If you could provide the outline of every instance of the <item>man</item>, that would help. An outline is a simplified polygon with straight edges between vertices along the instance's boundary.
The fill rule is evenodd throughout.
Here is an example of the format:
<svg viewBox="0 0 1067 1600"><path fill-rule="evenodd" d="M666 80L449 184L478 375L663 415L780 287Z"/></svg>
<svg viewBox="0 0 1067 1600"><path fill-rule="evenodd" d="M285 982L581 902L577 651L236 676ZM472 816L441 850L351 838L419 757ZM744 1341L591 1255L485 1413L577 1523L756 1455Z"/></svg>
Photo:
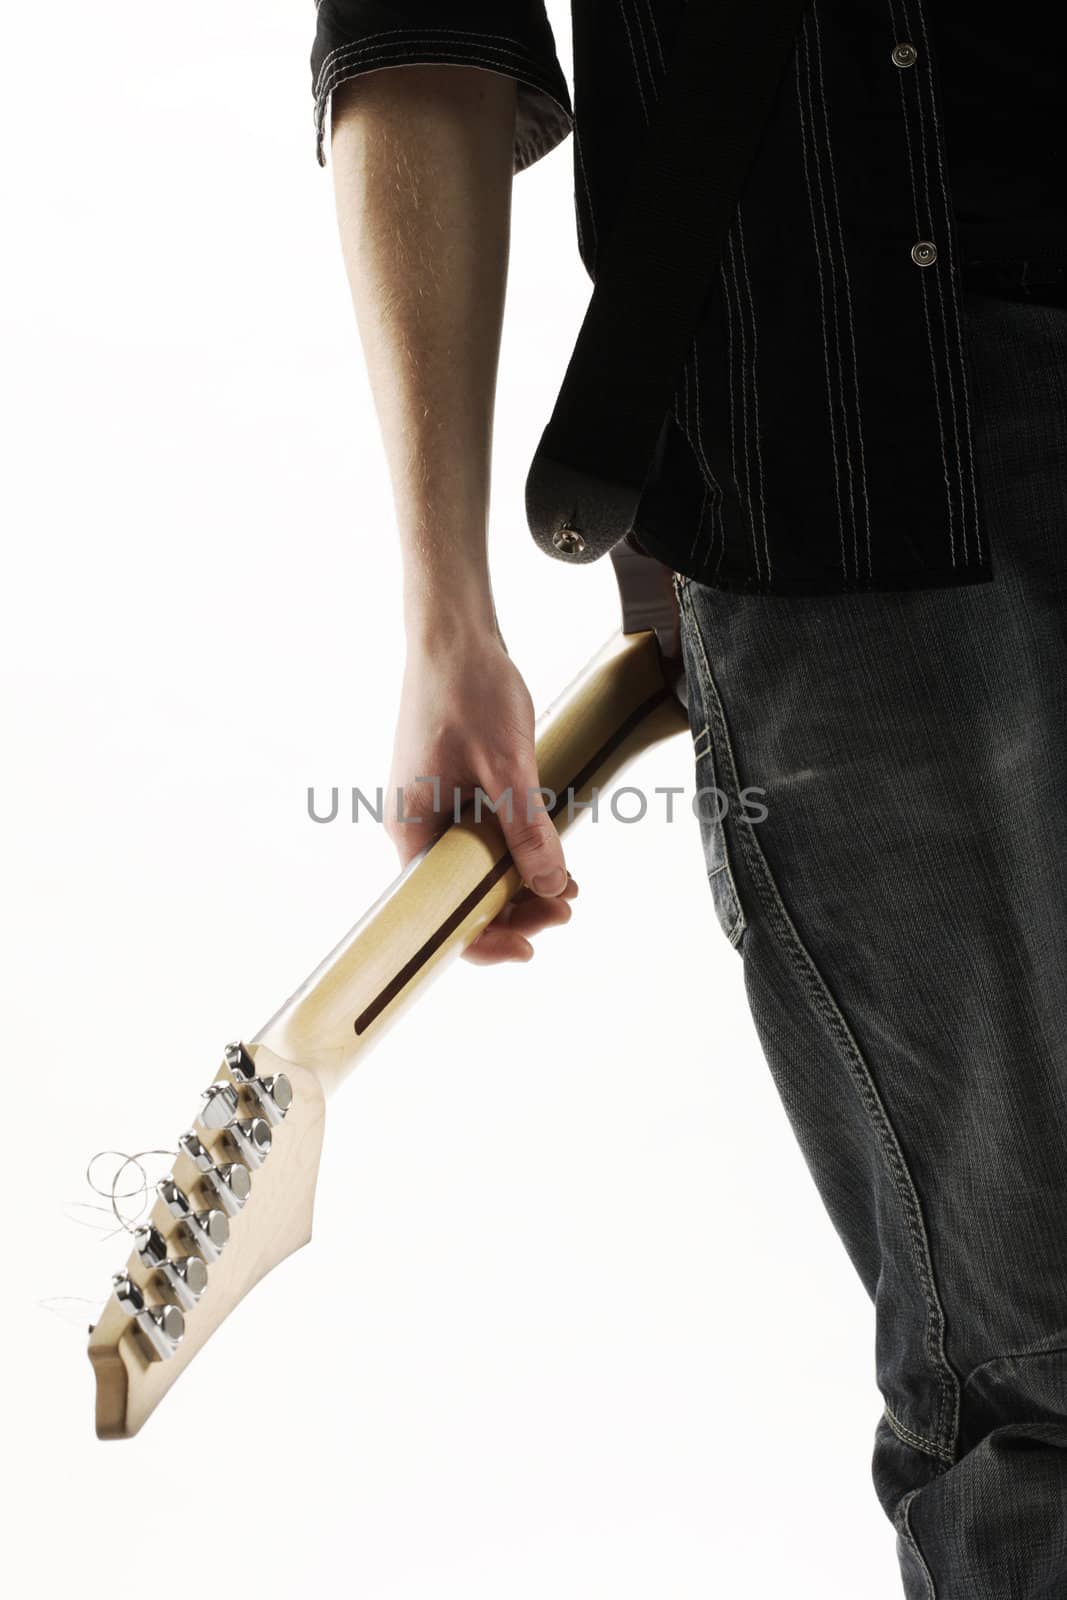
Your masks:
<svg viewBox="0 0 1067 1600"><path fill-rule="evenodd" d="M1048 1600L1067 1594L1067 816L1067 217L1063 190L1065 57L1043 13L926 0L809 0L734 217L633 526L646 549L676 571L698 780L731 797L725 818L701 823L717 917L741 957L755 1024L790 1118L833 1222L876 1305L877 1379L886 1404L874 1440L874 1487L896 1529L904 1588L911 1600ZM513 175L572 132L579 248L592 277L668 74L682 0L575 1L574 113L541 1L321 0L312 64L321 160L327 108L343 247L393 482L404 561L408 651L392 778L427 815L412 774L517 794L537 786L531 701L497 631L486 557L489 456ZM552 826L517 814L507 839L530 891L473 948L478 960L528 959L534 932L569 917L572 889ZM738 798L748 782L765 788L768 817L755 826ZM396 829L402 858L419 848L411 829Z"/></svg>

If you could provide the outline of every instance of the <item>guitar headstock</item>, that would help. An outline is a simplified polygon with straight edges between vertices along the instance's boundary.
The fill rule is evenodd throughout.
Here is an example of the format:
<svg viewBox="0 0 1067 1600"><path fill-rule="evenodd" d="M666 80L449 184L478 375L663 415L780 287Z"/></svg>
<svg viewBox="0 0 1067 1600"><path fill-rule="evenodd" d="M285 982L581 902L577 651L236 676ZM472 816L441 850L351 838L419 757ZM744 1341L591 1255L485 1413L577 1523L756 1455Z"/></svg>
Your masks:
<svg viewBox="0 0 1067 1600"><path fill-rule="evenodd" d="M263 1045L229 1045L217 1076L203 1094L194 1124L181 1136L172 1170L157 1186L157 1199L145 1224L134 1234L133 1249L90 1336L88 1351L96 1377L96 1432L101 1439L133 1436L213 1332L260 1278L309 1239L324 1125L324 1092L312 1072L278 1060Z"/></svg>

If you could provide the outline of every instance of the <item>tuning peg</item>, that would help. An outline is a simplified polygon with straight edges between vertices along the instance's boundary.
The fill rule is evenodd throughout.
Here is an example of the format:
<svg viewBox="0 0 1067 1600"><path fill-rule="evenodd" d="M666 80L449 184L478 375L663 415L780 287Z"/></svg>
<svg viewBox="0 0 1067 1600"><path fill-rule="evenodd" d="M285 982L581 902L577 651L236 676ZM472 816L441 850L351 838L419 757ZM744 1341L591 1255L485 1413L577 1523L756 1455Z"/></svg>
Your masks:
<svg viewBox="0 0 1067 1600"><path fill-rule="evenodd" d="M224 1046L224 1058L226 1065L234 1077L246 1080L255 1076L255 1063L245 1045L240 1041L236 1041Z"/></svg>
<svg viewBox="0 0 1067 1600"><path fill-rule="evenodd" d="M257 1076L254 1060L242 1043L227 1045L225 1052L226 1064L235 1080L252 1096L261 1115L272 1125L280 1124L293 1102L293 1092L290 1080L284 1073L263 1077Z"/></svg>
<svg viewBox="0 0 1067 1600"><path fill-rule="evenodd" d="M206 1129L217 1130L225 1128L236 1119L238 1109L238 1097L236 1089L232 1085L222 1082L214 1082L202 1093L199 1120Z"/></svg>
<svg viewBox="0 0 1067 1600"><path fill-rule="evenodd" d="M201 1175L203 1183L230 1217L241 1209L250 1192L250 1177L247 1167L239 1163L228 1163L219 1168L194 1132L187 1132L178 1139L179 1147L195 1165Z"/></svg>
<svg viewBox="0 0 1067 1600"><path fill-rule="evenodd" d="M178 1219L205 1261L212 1262L217 1259L229 1236L229 1223L223 1211L213 1208L194 1212L189 1198L173 1179L167 1177L158 1184L158 1193L173 1216Z"/></svg>
<svg viewBox="0 0 1067 1600"><path fill-rule="evenodd" d="M226 1128L225 1137L231 1143L248 1167L254 1169L262 1165L271 1149L272 1137L270 1126L263 1118L255 1117L250 1119L235 1121Z"/></svg>
<svg viewBox="0 0 1067 1600"><path fill-rule="evenodd" d="M257 1109L270 1124L276 1125L283 1120L293 1102L293 1092L290 1080L283 1072L266 1078L253 1077L241 1085L253 1099Z"/></svg>
<svg viewBox="0 0 1067 1600"><path fill-rule="evenodd" d="M147 1267L154 1268L159 1278L172 1293L175 1301L184 1310L189 1310L196 1304L207 1285L208 1275L204 1262L199 1256L184 1256L172 1261L167 1258L167 1244L159 1230L149 1224L135 1231L134 1242L139 1260Z"/></svg>
<svg viewBox="0 0 1067 1600"><path fill-rule="evenodd" d="M146 1306L142 1289L125 1273L117 1273L112 1280L113 1289L119 1304L143 1335L158 1359L166 1359L174 1353L184 1334L184 1318L178 1306L170 1303L157 1307Z"/></svg>
<svg viewBox="0 0 1067 1600"><path fill-rule="evenodd" d="M214 1162L210 1153L204 1146L194 1131L187 1131L178 1140L179 1149L190 1159L201 1173L208 1173L214 1166Z"/></svg>
<svg viewBox="0 0 1067 1600"><path fill-rule="evenodd" d="M228 1215L233 1216L241 1209L248 1197L251 1189L251 1179L248 1167L240 1162L231 1162L218 1167L214 1166L204 1173L202 1181Z"/></svg>

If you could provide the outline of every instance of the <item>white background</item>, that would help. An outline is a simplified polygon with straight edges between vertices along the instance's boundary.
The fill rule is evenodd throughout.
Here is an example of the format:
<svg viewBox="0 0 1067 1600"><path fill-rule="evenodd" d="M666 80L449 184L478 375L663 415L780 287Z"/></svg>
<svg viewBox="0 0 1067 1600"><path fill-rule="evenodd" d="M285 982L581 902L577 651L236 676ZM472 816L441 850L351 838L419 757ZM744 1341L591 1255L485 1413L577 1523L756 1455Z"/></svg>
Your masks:
<svg viewBox="0 0 1067 1600"><path fill-rule="evenodd" d="M173 1144L229 1037L252 1034L395 874L391 845L372 824L315 826L306 817L306 787L385 781L401 651L391 498L336 239L330 176L314 163L309 67L313 6L171 7L55 1L11 13L0 79L3 128L3 613L7 1201L4 1342L8 1560L19 1592L90 1597L201 1585L269 1600L310 1588L383 1600L481 1600L898 1596L894 1539L868 1479L874 1425L873 1314L803 1165L756 1043L737 959L714 922L695 821L586 824L571 836L568 860L582 890L571 927L544 935L530 967L485 972L455 964L331 1102L313 1243L244 1301L133 1443L96 1443L84 1329L126 1252L70 1219L93 1150ZM522 485L589 294L574 242L570 141L518 178L494 476L493 542L499 607L510 648L543 706L618 623L609 564L569 571L537 554L524 526ZM691 752L681 737L633 768L629 782L690 784ZM569 75L568 8L549 7Z"/></svg>

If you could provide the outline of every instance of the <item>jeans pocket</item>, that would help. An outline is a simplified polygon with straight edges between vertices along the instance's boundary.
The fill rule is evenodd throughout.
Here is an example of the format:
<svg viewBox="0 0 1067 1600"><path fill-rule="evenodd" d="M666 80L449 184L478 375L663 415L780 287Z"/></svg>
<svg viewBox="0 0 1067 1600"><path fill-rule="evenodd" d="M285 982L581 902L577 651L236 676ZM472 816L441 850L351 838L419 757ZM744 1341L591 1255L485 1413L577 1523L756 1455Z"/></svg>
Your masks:
<svg viewBox="0 0 1067 1600"><path fill-rule="evenodd" d="M740 944L745 925L728 854L725 823L730 803L726 792L717 782L715 760L710 725L706 722L693 721L692 726L696 791L694 803L699 825L708 878L717 919L729 942L736 947Z"/></svg>
<svg viewBox="0 0 1067 1600"><path fill-rule="evenodd" d="M737 891L728 848L726 822L731 802L725 787L720 783L710 709L711 699L704 678L702 652L693 649L689 631L698 627L687 583L676 585L682 619L682 648L686 674L688 711L693 747L695 783L694 809L698 820L709 885L717 919L731 946L739 947L744 932L745 920Z"/></svg>

